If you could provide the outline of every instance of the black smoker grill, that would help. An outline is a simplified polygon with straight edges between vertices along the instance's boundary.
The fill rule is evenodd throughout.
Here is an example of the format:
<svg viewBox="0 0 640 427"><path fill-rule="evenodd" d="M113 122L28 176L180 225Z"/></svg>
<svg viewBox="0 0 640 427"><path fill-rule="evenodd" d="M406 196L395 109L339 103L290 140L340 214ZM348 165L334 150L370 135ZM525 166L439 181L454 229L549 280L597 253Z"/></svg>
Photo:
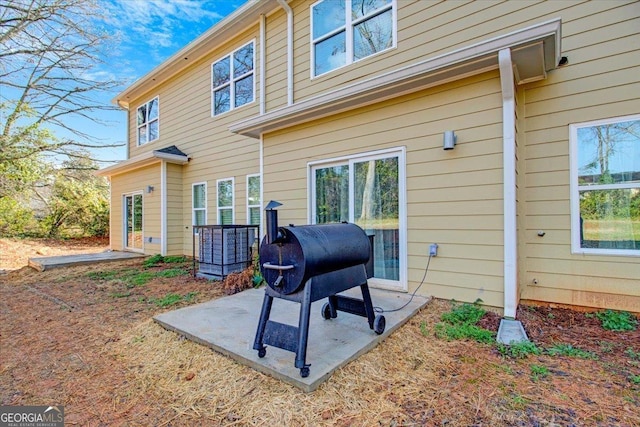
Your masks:
<svg viewBox="0 0 640 427"><path fill-rule="evenodd" d="M306 378L309 374L309 366L306 362L306 357L311 303L328 297L328 302L323 305L321 313L324 319L336 318L338 310L368 318L370 328L378 334L384 333L385 319L383 315L375 315L368 286L367 279L373 275L373 264L370 239L359 226L348 223L279 227L275 208L282 204L271 201L266 209L266 222L267 234L263 240L259 250L262 275L267 283L259 322L253 348L261 359L267 354L265 344L296 353L295 367L300 369L300 375ZM272 304L274 297L300 303L299 323L297 327L269 320ZM360 285L362 299L354 298L336 294Z"/></svg>

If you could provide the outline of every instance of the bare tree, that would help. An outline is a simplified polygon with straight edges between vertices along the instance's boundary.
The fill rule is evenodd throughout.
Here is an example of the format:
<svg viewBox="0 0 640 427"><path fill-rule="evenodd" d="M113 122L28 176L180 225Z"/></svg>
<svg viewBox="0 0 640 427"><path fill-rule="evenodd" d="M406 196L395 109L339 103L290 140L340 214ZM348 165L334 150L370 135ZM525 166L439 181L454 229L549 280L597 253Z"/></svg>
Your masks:
<svg viewBox="0 0 640 427"><path fill-rule="evenodd" d="M117 81L100 79L97 68L102 62L100 54L108 48L112 37L99 26L104 21L101 10L93 0L0 0L0 163L17 161L44 153L78 156L81 148L112 147L122 144L109 144L74 127L69 119L82 118L103 124L95 113L116 108L99 101L101 93L114 91L121 83ZM73 136L69 138L58 138L54 133L56 129L68 131Z"/></svg>

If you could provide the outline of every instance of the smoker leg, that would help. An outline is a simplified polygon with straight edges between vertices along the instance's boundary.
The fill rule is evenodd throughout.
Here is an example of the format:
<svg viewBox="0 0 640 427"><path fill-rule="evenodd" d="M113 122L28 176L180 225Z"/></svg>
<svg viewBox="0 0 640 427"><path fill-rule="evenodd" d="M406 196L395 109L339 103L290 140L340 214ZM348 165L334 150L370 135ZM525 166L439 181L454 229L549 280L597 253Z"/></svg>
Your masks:
<svg viewBox="0 0 640 427"><path fill-rule="evenodd" d="M266 355L266 348L263 344L264 333L267 322L270 316L271 307L272 307L273 298L265 293L259 322L254 342L253 349L258 351L258 356L261 358Z"/></svg>
<svg viewBox="0 0 640 427"><path fill-rule="evenodd" d="M295 367L300 369L300 374L303 378L309 376L309 364L306 364L306 357L308 338L310 317L311 299L311 289L312 283L308 283L305 287L300 309L298 333L298 344L296 352Z"/></svg>
<svg viewBox="0 0 640 427"><path fill-rule="evenodd" d="M370 329L374 328L375 315L368 285L367 283L360 285L361 291L362 291L364 307L368 321Z"/></svg>

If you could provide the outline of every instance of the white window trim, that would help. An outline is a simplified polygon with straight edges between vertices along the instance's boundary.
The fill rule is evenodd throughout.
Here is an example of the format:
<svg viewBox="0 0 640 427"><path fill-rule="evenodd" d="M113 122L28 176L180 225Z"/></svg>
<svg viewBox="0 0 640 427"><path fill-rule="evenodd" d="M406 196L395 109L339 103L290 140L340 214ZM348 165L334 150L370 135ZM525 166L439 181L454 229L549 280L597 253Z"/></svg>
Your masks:
<svg viewBox="0 0 640 427"><path fill-rule="evenodd" d="M135 113L136 135L137 145L139 146L156 141L160 139L160 118L159 95L154 97L146 102L139 105L136 109ZM158 122L158 129L157 136L154 140L149 140L149 128L150 122L148 121L141 125L138 125L137 121L138 119L138 110L143 106L147 105L147 112L148 110L148 105L155 100L157 101L157 106L158 112L157 118L152 121ZM142 126L147 126L147 141L141 143L139 136L139 131Z"/></svg>
<svg viewBox="0 0 640 427"><path fill-rule="evenodd" d="M260 219L258 224L250 224L250 208L262 208L262 201L261 197L262 193L262 177L259 173L257 174L250 174L246 176L246 191L247 201L246 210L247 224L254 225L259 225L262 229L262 215L260 215ZM253 205L249 203L249 180L253 177L258 177L260 180L260 184L259 195L260 199L258 204L253 204Z"/></svg>
<svg viewBox="0 0 640 427"><path fill-rule="evenodd" d="M211 82L210 86L211 98L211 117L218 117L237 109L254 103L256 99L256 63L255 38L249 42L241 46L229 53L220 57L211 63ZM253 59L252 57L253 66L252 70L236 78L233 77L233 54L249 45L253 45ZM253 75L252 99L244 104L238 107L235 106L235 82L241 80L249 75ZM213 87L214 74L213 69L214 65L227 57L230 57L230 78L229 82L219 86ZM215 111L215 91L227 85L229 85L230 91L230 109L224 112L216 114Z"/></svg>
<svg viewBox="0 0 640 427"><path fill-rule="evenodd" d="M386 149L315 161L307 162L308 201L307 199L308 224L314 224L316 216L315 207L315 185L314 172L317 167L328 167L355 163L389 157L397 157L398 161L399 223L399 237L400 241L399 248L399 281L374 278L368 279L371 284L381 288L404 291L408 291L407 271L408 273L407 244L406 181L406 147L396 147L394 148ZM351 205L354 191L354 175L353 167L349 167L349 196ZM348 222L354 222L354 212L350 209Z"/></svg>
<svg viewBox="0 0 640 427"><path fill-rule="evenodd" d="M390 7L392 12L392 34L393 40L392 45L388 48L360 59L353 60L353 27L359 23L366 20L370 16L375 14L373 13L353 21L348 11L351 9L351 0L345 0L345 11L346 17L344 29L345 33L346 53L345 51L346 59L345 64L320 74L315 75L315 44L328 38L342 31L342 27L315 39L313 36L313 7L326 0L318 0L310 6L310 65L310 77L312 80L349 66L360 61L374 57L384 53L397 47L397 0L391 0L391 6L384 6L385 9Z"/></svg>
<svg viewBox="0 0 640 427"><path fill-rule="evenodd" d="M593 190L603 190L633 188L640 188L640 184L613 184L597 186L592 185L588 186L582 186L578 185L578 139L577 135L578 129L588 127L598 126L628 121L635 121L640 120L640 115L625 116L572 124L569 127L570 133L569 137L570 141L570 184L571 224L571 254L598 255L627 256L640 257L640 250L618 249L582 248L580 244L580 205L579 192L584 189Z"/></svg>
<svg viewBox="0 0 640 427"><path fill-rule="evenodd" d="M220 209L227 209L231 208L232 214L232 224L235 224L235 181L234 177L219 179L216 182L216 202L217 220L217 224L221 226L221 220ZM219 189L219 184L225 181L231 181L232 195L231 206L219 206L219 194L218 196Z"/></svg>
<svg viewBox="0 0 640 427"><path fill-rule="evenodd" d="M205 226L208 222L208 194L207 181L201 182L192 183L191 200L192 222L192 226L196 225L196 218L195 211L205 211ZM204 185L204 195L205 193L204 202L204 208L194 208L194 188L200 185Z"/></svg>

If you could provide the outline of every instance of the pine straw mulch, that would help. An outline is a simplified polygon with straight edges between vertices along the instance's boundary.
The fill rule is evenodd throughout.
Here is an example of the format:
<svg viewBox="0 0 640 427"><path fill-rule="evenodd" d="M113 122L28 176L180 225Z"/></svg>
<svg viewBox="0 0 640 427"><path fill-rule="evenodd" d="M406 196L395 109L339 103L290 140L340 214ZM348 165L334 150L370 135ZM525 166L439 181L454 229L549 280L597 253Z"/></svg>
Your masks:
<svg viewBox="0 0 640 427"><path fill-rule="evenodd" d="M597 359L542 355L516 359L502 357L496 347L464 341L446 341L434 337L434 326L451 306L448 301L435 300L376 348L341 369L315 392L306 394L296 388L252 370L155 324L150 317L160 312L224 296L222 284L185 276L155 279L130 289L117 279L102 279L104 271L143 269L140 259L123 262L61 269L39 273L25 267L0 277L0 405L65 404L66 425L93 426L260 426L264 425L283 426L546 426L557 425L640 426L640 385L632 381L640 376L640 361L631 355L640 353L640 332L607 332L585 314L554 308L522 307L518 314L533 341L545 347L561 342L595 353ZM168 293L195 296L164 309L152 303ZM498 316L487 315L482 324L497 328ZM547 368L549 373L541 378L531 374L534 366Z"/></svg>

